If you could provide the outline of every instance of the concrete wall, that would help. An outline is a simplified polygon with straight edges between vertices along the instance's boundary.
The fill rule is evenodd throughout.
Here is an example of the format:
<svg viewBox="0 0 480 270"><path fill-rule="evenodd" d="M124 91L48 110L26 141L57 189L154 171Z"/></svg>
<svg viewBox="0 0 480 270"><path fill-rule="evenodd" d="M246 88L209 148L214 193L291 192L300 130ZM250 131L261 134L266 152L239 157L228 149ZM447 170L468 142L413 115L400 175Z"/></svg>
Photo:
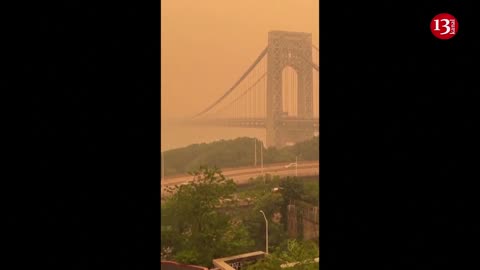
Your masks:
<svg viewBox="0 0 480 270"><path fill-rule="evenodd" d="M319 207L318 207L301 202L298 204L292 204L288 206L288 235L293 238L297 237L300 232L305 240L318 240L319 234Z"/></svg>
<svg viewBox="0 0 480 270"><path fill-rule="evenodd" d="M303 215L303 238L306 240L318 240L319 234L319 214L318 207L313 207L309 209L305 209Z"/></svg>

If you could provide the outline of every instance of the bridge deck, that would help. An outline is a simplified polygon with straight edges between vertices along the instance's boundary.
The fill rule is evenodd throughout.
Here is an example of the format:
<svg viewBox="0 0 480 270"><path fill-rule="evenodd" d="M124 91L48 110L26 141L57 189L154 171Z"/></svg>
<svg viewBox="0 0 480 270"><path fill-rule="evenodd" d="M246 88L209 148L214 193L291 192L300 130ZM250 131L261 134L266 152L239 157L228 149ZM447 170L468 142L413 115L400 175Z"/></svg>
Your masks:
<svg viewBox="0 0 480 270"><path fill-rule="evenodd" d="M218 119L201 119L193 121L187 122L185 123L196 125L224 126L247 127L263 128L266 127L266 118L252 118L234 119L226 118L222 119L220 118ZM300 118L295 118L283 118L278 121L284 125L307 125L311 124L315 127L318 127L319 123L319 119L317 118L310 119Z"/></svg>

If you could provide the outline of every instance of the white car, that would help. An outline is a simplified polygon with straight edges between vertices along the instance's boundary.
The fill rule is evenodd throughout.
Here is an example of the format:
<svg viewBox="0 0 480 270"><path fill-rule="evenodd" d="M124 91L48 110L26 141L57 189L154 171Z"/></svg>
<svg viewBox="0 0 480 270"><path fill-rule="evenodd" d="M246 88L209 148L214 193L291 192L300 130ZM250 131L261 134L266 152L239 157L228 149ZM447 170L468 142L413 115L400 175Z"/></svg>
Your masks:
<svg viewBox="0 0 480 270"><path fill-rule="evenodd" d="M298 165L295 163L291 163L287 165L286 164L285 168L289 168L293 166L294 166Z"/></svg>
<svg viewBox="0 0 480 270"><path fill-rule="evenodd" d="M272 192L278 192L284 188L278 187L274 187L272 190Z"/></svg>

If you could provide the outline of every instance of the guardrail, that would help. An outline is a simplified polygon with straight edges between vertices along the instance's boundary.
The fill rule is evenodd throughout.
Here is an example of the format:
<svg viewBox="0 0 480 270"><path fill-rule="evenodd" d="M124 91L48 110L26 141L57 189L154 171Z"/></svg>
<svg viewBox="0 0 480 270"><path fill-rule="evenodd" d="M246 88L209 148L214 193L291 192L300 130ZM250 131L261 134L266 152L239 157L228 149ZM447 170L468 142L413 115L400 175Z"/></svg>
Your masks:
<svg viewBox="0 0 480 270"><path fill-rule="evenodd" d="M190 265L182 264L172 261L161 261L160 268L162 270L209 270L209 268L200 266Z"/></svg>

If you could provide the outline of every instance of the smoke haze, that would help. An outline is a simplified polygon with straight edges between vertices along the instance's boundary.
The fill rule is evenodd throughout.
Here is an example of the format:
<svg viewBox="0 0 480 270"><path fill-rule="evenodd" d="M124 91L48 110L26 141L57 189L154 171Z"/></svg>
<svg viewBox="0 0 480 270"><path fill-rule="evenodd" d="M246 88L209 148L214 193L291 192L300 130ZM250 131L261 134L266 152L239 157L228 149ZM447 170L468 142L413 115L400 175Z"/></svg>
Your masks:
<svg viewBox="0 0 480 270"><path fill-rule="evenodd" d="M216 128L181 128L171 124L169 119L192 116L204 109L222 95L243 73L266 46L268 32L274 30L306 32L312 33L313 44L318 47L319 33L319 0L161 0L161 119L162 151L194 143L207 142L223 138L232 138L244 136L254 136L264 140L265 130Z"/></svg>

